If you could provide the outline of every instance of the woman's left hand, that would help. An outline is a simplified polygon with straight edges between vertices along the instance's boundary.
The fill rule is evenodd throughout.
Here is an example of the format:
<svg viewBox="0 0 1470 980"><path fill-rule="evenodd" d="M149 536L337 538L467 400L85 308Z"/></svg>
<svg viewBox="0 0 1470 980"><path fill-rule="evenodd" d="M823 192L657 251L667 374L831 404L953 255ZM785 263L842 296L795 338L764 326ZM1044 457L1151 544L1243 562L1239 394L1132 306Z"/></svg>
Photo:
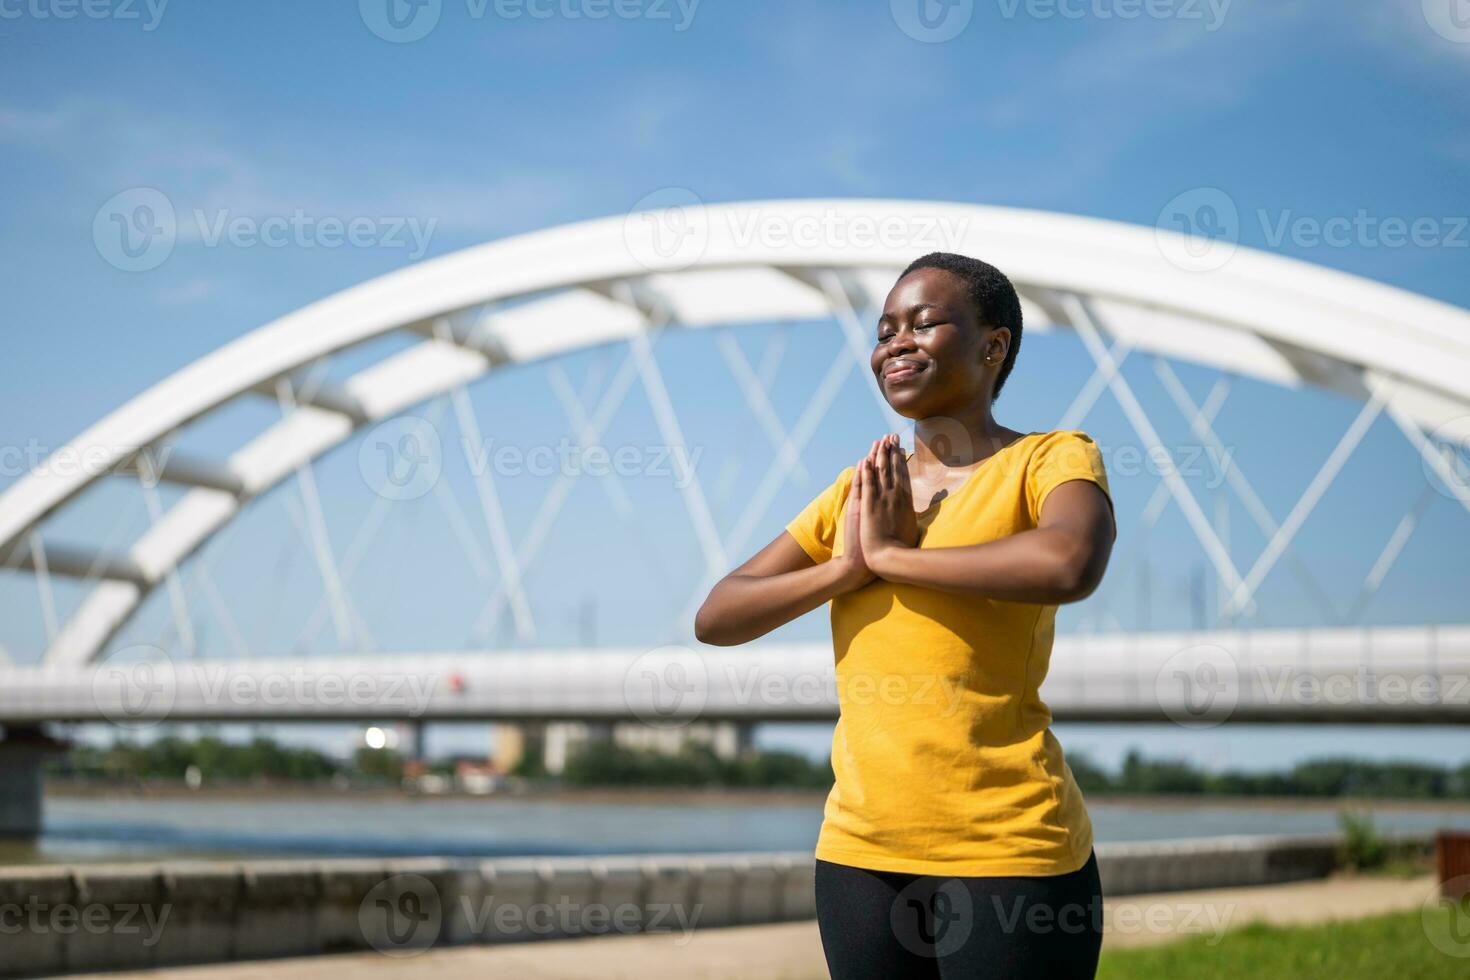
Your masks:
<svg viewBox="0 0 1470 980"><path fill-rule="evenodd" d="M862 482L862 506L859 531L862 553L870 568L877 572L884 553L893 548L914 548L918 545L919 534L906 461L895 434L889 434L876 441L869 453L859 464Z"/></svg>

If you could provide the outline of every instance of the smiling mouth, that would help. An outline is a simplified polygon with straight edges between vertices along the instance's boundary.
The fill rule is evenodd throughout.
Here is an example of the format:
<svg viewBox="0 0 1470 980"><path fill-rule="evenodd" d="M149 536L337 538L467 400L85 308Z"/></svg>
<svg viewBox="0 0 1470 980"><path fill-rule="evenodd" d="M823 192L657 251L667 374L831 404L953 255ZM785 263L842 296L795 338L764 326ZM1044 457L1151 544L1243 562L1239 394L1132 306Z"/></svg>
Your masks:
<svg viewBox="0 0 1470 980"><path fill-rule="evenodd" d="M883 375L885 382L891 382L905 380L914 376L921 372L924 368L923 363L912 361L897 361L886 364Z"/></svg>

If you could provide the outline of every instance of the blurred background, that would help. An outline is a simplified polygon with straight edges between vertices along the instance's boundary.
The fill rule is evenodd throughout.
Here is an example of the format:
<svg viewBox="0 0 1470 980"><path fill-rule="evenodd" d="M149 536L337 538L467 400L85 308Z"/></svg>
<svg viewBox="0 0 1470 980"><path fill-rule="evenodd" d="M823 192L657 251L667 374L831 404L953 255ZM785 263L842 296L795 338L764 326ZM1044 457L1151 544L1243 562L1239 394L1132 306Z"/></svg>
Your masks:
<svg viewBox="0 0 1470 980"><path fill-rule="evenodd" d="M1026 300L1026 339L995 416L1017 430L1084 429L1104 451L1120 528L1111 568L1094 596L1060 610L1049 698L1102 845L1272 834L1357 841L1348 862L1426 875L1429 835L1470 825L1470 453L1470 10L1462 0L1395 0L1355 6L1305 0L921 0L796 4L707 0L377 0L316 5L17 0L0 3L0 259L6 344L0 362L0 762L9 767L0 862L27 868L186 859L492 857L810 850L822 818L834 705L794 689L831 683L828 617L819 610L742 650L716 652L694 642L691 616L716 576L751 556L881 433L905 430L878 399L863 349L896 269L927 250L968 251L1011 273ZM778 692L731 694L721 664ZM1465 963L1427 942L1412 930L1438 970Z"/></svg>

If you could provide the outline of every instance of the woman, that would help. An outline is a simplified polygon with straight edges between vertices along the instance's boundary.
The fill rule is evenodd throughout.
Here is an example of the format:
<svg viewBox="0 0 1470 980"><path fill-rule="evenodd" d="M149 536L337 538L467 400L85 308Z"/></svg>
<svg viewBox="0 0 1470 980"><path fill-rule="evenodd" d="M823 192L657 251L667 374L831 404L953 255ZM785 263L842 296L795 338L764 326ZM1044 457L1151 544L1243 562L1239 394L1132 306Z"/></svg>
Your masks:
<svg viewBox="0 0 1470 980"><path fill-rule="evenodd" d="M984 261L938 252L915 260L890 291L879 322L870 366L889 405L915 423L915 452L906 455L890 433L808 505L775 540L717 584L696 616L696 635L704 642L727 646L752 640L830 600L840 715L831 752L835 778L816 849L818 926L831 973L837 979L902 977L1091 978L1095 972L1102 931L1102 900L1088 814L1037 691L1048 668L1056 607L1088 597L1102 579L1116 533L1107 478L1098 447L1080 430L1020 433L995 422L991 406L1013 368L1023 331L1019 300L1009 279Z"/></svg>

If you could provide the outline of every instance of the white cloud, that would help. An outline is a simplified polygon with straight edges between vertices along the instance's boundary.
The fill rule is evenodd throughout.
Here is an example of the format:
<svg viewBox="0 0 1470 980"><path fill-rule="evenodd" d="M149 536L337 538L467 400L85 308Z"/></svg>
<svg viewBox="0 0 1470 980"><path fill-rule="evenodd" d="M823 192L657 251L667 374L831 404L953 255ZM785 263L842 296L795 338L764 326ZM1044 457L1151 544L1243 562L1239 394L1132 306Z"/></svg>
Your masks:
<svg viewBox="0 0 1470 980"><path fill-rule="evenodd" d="M73 100L38 112L0 105L0 141L25 146L79 167L75 180L100 201L133 187L153 187L163 192L176 208L180 244L200 240L200 226L216 227L222 216L258 219L302 213L312 218L417 219L445 231L489 238L582 213L585 181L570 172L537 170L491 171L481 180L437 176L432 163L408 174L364 165L359 160L303 165L298 158L269 149L237 147L211 127L117 101Z"/></svg>
<svg viewBox="0 0 1470 980"><path fill-rule="evenodd" d="M84 111L82 103L70 102L42 111L26 110L8 106L0 106L0 138L19 143L46 143L50 137L72 128Z"/></svg>

